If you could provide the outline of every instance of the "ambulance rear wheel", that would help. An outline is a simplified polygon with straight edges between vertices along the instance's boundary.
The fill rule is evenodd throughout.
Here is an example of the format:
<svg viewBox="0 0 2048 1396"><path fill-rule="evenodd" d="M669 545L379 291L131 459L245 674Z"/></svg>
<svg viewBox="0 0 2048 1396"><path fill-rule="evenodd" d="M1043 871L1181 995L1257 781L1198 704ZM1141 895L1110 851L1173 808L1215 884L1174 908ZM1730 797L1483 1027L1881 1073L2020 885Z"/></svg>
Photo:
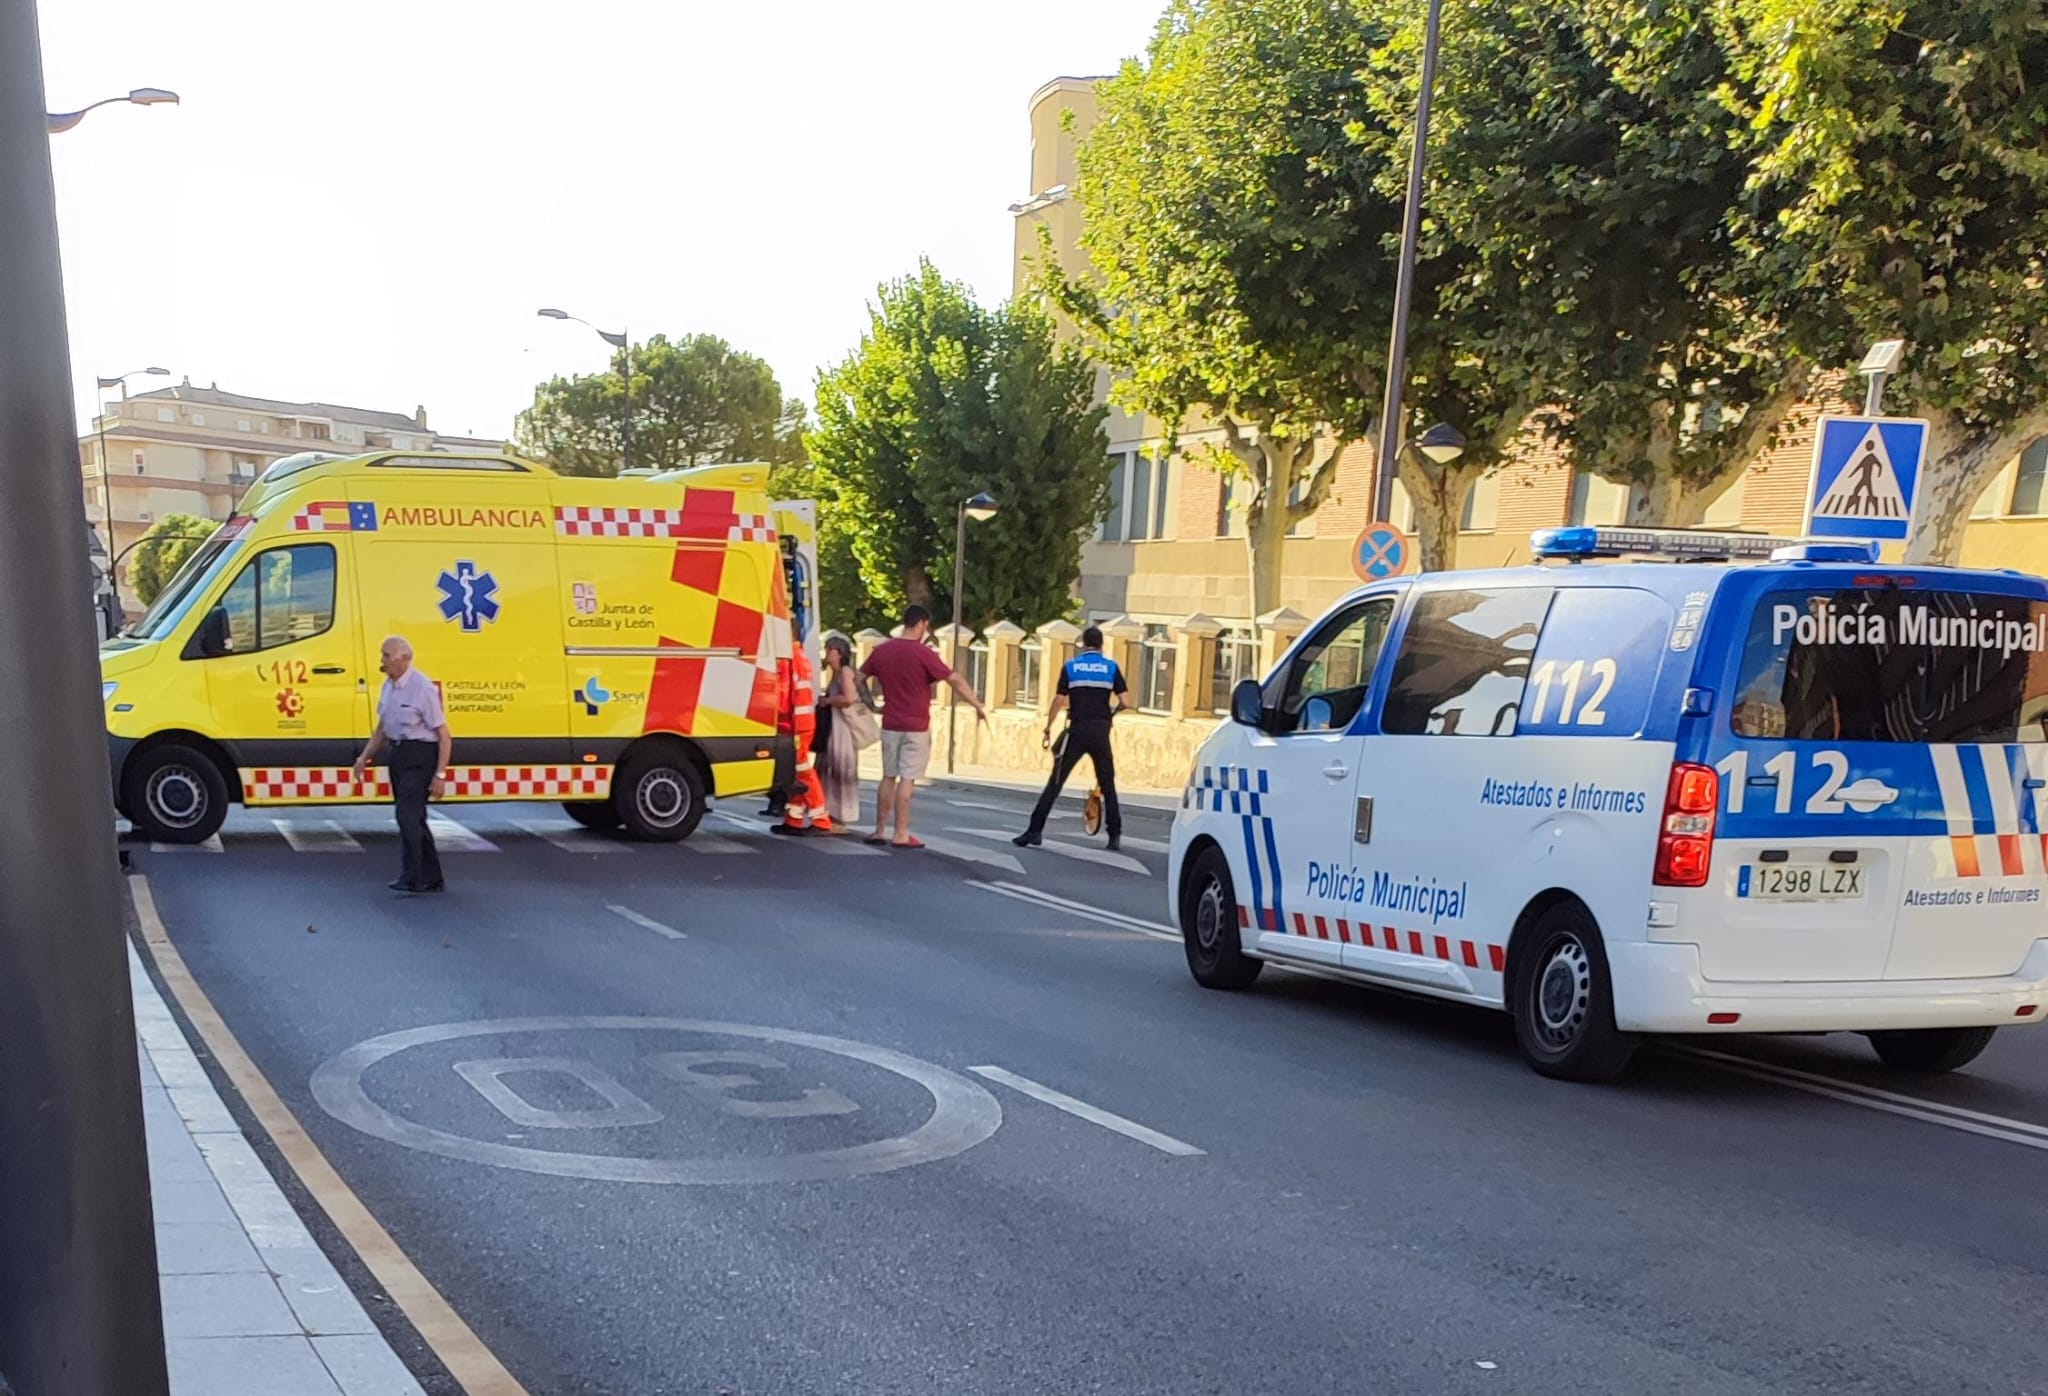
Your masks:
<svg viewBox="0 0 2048 1396"><path fill-rule="evenodd" d="M612 807L628 836L642 841L673 842L686 838L696 827L705 812L705 791L703 779L695 764L682 752L665 746L634 755L622 764L614 778Z"/></svg>
<svg viewBox="0 0 2048 1396"><path fill-rule="evenodd" d="M1636 1036L1616 1029L1613 1012L1611 980L1597 923L1584 907L1568 901L1547 909L1524 933L1524 943L1516 948L1510 1000L1518 1044L1526 1061L1538 1073L1561 1079L1589 1082L1610 1081L1626 1068L1637 1046Z"/></svg>
<svg viewBox="0 0 2048 1396"><path fill-rule="evenodd" d="M1203 987L1222 990L1243 990L1258 978L1264 961L1243 954L1239 933L1239 914L1227 860L1219 848L1209 846L1196 856L1182 889L1180 919L1186 956L1192 976Z"/></svg>
<svg viewBox="0 0 2048 1396"><path fill-rule="evenodd" d="M620 819L617 810L610 801L565 801L561 806L569 817L582 827L598 832L610 832L620 828Z"/></svg>
<svg viewBox="0 0 2048 1396"><path fill-rule="evenodd" d="M1886 1065L1897 1070L1920 1072L1943 1072L1955 1070L1974 1060L1989 1045L1996 1028L1987 1027L1877 1031L1866 1034L1875 1052Z"/></svg>
<svg viewBox="0 0 2048 1396"><path fill-rule="evenodd" d="M227 813L228 789L219 769L202 753L184 745L167 743L146 750L132 760L123 778L123 799L136 832L151 841L184 845L202 843L220 829Z"/></svg>

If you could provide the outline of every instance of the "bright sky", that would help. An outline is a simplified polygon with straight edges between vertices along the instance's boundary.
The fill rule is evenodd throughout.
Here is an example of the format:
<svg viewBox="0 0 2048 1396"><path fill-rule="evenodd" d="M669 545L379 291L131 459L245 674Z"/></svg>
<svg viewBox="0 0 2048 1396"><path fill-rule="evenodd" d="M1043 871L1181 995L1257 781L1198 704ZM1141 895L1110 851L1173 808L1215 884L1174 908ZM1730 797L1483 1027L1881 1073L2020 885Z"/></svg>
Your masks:
<svg viewBox="0 0 2048 1396"><path fill-rule="evenodd" d="M1013 202L1028 195L1028 96L1052 76L1106 72L1144 46L1164 0L549 0L44 0L42 17L48 102L60 111L143 85L178 91L181 107L108 106L53 142L79 417L92 413L93 378L152 365L195 382L259 395L407 411L422 403L439 430L501 436L547 375L599 370L608 351L588 329L534 316L549 305L634 334L712 332L770 361L787 391L811 398L815 372L854 346L876 283L911 270L921 253L992 302L1010 292Z"/></svg>

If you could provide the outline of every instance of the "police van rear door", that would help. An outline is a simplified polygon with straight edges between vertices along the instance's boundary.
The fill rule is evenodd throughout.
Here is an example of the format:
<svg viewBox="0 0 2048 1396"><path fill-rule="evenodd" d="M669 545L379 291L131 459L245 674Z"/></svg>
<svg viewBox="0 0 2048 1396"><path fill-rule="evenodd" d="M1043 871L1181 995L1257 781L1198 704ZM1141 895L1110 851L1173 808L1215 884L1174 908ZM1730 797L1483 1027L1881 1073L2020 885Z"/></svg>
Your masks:
<svg viewBox="0 0 2048 1396"><path fill-rule="evenodd" d="M1722 807L1714 858L1723 916L1701 943L1702 970L1710 979L1808 981L1991 975L2015 970L2038 931L2044 879L2040 790L2048 710L2048 603L2037 584L1952 573L1870 573L1802 568L1761 572L1727 599L1747 598L1747 627L1740 631L1710 757L1722 780Z"/></svg>

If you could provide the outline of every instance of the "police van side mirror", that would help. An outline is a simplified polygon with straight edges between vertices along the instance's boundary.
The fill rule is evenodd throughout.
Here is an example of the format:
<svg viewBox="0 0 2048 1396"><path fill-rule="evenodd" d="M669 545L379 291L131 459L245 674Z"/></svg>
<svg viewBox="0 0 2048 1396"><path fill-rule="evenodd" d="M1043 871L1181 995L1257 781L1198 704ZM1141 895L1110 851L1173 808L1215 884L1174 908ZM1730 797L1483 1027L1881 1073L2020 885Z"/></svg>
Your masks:
<svg viewBox="0 0 2048 1396"><path fill-rule="evenodd" d="M1260 681L1250 678L1241 679L1232 691L1230 705L1230 717L1233 722L1257 728L1262 725L1263 711L1263 693Z"/></svg>

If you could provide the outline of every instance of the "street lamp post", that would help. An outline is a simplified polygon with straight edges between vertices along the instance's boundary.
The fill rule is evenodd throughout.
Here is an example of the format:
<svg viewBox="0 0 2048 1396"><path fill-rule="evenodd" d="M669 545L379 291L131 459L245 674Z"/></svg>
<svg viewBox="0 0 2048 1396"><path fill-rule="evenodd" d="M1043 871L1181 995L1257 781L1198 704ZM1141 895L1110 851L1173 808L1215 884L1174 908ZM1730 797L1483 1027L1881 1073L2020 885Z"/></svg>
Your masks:
<svg viewBox="0 0 2048 1396"><path fill-rule="evenodd" d="M46 133L53 135L68 131L77 126L89 112L103 106L126 103L144 106L162 104L178 104L180 100L177 94L161 88L145 87L132 90L127 95L102 99L70 113L45 113Z"/></svg>
<svg viewBox="0 0 2048 1396"><path fill-rule="evenodd" d="M106 531L105 544L111 557L118 549L114 531L114 517L111 494L110 469L104 423L105 419L104 404L102 400L96 420L97 449L103 489L103 502ZM150 367L110 377L96 377L96 386L101 391L118 387L125 401L127 380L136 376L168 376L170 370L160 367ZM118 582L109 563L109 578L118 606Z"/></svg>
<svg viewBox="0 0 2048 1396"><path fill-rule="evenodd" d="M978 521L984 521L998 513L998 502L985 491L960 502L957 516L955 566L954 573L950 665L957 672L959 668L959 651L963 617L964 561L967 536L967 522L970 517ZM957 694L949 694L947 774L954 773L957 741Z"/></svg>
<svg viewBox="0 0 2048 1396"><path fill-rule="evenodd" d="M1407 332L1416 262L1430 114L1440 34L1442 0L1429 0L1398 270L1380 430L1378 472L1374 521L1391 523L1392 493L1401 442Z"/></svg>
<svg viewBox="0 0 2048 1396"><path fill-rule="evenodd" d="M0 498L0 653L36 659L0 665L0 725L34 736L9 748L5 798L0 800L0 1232L6 1252L0 1275L0 1384L37 1396L166 1396L167 1382L137 1051L113 832L114 814L106 771L107 752L98 664L88 637L85 590L74 583L89 567L77 483L51 464L78 456L51 164L35 4L7 0L0 4L0 248Z"/></svg>
<svg viewBox="0 0 2048 1396"><path fill-rule="evenodd" d="M556 308L542 308L537 311L539 317L577 322L591 329L608 344L624 351L624 406L621 424L621 474L631 468L632 408L632 358L629 331L624 329L615 333L602 330L590 322Z"/></svg>

